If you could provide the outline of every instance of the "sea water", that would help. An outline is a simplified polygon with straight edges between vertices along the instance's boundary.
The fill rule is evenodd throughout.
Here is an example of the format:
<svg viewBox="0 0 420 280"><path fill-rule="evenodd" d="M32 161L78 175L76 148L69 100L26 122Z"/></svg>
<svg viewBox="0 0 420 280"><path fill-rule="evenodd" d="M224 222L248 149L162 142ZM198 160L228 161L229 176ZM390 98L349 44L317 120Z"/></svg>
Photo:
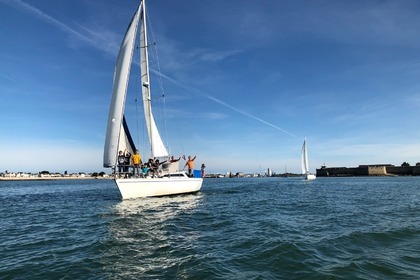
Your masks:
<svg viewBox="0 0 420 280"><path fill-rule="evenodd" d="M299 178L241 178L205 179L201 192L196 194L122 201L113 180L0 181L0 279L420 279L420 177L354 177L350 178L318 178L314 181L306 182Z"/></svg>

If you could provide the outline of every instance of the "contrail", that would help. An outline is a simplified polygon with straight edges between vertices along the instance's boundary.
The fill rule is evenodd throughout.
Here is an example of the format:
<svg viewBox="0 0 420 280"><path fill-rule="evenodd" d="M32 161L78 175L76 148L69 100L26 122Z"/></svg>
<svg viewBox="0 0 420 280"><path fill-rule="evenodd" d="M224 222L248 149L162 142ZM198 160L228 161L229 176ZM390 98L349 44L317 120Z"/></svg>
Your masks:
<svg viewBox="0 0 420 280"><path fill-rule="evenodd" d="M18 82L16 80L4 74L0 73L0 77L4 77L3 78L13 82Z"/></svg>
<svg viewBox="0 0 420 280"><path fill-rule="evenodd" d="M62 30L76 37L86 43L92 46L97 47L97 45L94 40L92 40L61 22L57 20L49 15L34 7L29 4L24 2L20 0L0 0L1 2L16 8L24 12L30 13L35 16L46 22L50 23L58 27Z"/></svg>
<svg viewBox="0 0 420 280"><path fill-rule="evenodd" d="M6 4L34 15L42 20L52 24L58 27L65 32L72 35L91 46L92 46L108 53L111 53L106 49L99 47L102 44L97 44L96 41L91 39L52 17L38 9L20 0L0 0L0 2ZM150 71L154 72L161 77L166 79L177 85L186 89L191 92L198 94L207 98L213 101L238 113L281 131L293 137L298 137L293 134L283 129L260 118L250 114L244 111L234 107L218 99L195 88L188 86L173 79L161 73L151 69Z"/></svg>
<svg viewBox="0 0 420 280"><path fill-rule="evenodd" d="M151 69L150 70L150 71L158 75L163 78L164 78L177 85L186 89L191 92L198 94L207 98L221 105L230 109L247 117L251 118L260 122L264 124L279 130L293 137L297 137L297 136L279 127L264 120L260 118L250 114L244 111L234 107L221 100L203 92L202 91L192 87L179 82L155 70Z"/></svg>

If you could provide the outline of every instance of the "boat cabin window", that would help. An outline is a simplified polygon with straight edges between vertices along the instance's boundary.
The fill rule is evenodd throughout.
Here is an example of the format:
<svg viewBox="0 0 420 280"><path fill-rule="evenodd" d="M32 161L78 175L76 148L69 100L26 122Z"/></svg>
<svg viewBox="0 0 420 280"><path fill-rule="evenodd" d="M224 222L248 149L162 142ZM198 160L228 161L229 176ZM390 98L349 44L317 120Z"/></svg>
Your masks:
<svg viewBox="0 0 420 280"><path fill-rule="evenodd" d="M182 173L177 173L173 174L166 174L162 177L184 177L186 176Z"/></svg>

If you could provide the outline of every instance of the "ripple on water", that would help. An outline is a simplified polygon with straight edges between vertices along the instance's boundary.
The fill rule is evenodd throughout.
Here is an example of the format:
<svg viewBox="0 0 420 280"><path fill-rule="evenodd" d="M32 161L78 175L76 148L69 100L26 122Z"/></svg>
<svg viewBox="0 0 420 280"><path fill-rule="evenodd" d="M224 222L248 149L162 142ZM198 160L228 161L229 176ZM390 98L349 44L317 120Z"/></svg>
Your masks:
<svg viewBox="0 0 420 280"><path fill-rule="evenodd" d="M299 279L418 279L420 274L418 266L420 249L419 190L418 178L388 178L384 179L344 178L320 178L309 184L297 179L259 178L255 179L234 179L206 180L201 193L192 195L121 201L113 182L58 182L41 185L37 183L26 183L22 186L0 184L0 212L2 217L0 231L1 258L0 278L107 279L278 279L286 278Z"/></svg>

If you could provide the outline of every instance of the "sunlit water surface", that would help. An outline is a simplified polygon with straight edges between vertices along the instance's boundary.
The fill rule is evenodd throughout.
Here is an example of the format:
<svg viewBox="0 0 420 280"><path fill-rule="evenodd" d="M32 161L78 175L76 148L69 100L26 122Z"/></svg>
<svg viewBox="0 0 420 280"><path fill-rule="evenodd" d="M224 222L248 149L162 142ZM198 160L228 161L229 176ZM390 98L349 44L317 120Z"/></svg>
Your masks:
<svg viewBox="0 0 420 280"><path fill-rule="evenodd" d="M308 182L295 178L205 179L202 190L198 194L122 201L112 180L89 180L0 182L0 279L420 279L420 177L359 177L355 178L321 178Z"/></svg>

